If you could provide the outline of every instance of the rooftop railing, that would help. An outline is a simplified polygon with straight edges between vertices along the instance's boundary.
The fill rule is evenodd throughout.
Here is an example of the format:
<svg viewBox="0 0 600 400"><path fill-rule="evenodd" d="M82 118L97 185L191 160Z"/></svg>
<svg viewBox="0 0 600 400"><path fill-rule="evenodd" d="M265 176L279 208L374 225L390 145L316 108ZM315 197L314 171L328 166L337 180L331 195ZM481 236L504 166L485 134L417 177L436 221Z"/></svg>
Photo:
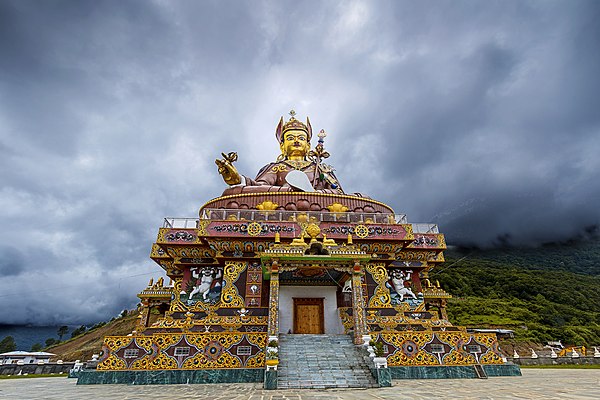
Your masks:
<svg viewBox="0 0 600 400"><path fill-rule="evenodd" d="M406 214L366 213L330 212L314 211L300 212L275 210L271 211L228 209L204 209L200 219L220 220L275 221L283 221L314 220L321 222L369 223L390 224L408 224ZM197 228L199 219L195 218L178 218L170 217L164 219L163 228L180 229L192 229ZM422 223L412 223L413 233L428 234L436 234L440 232L437 224Z"/></svg>
<svg viewBox="0 0 600 400"><path fill-rule="evenodd" d="M314 220L320 222L370 223L391 224L403 224L407 223L406 215L402 214L380 213L340 212L308 211L296 211L274 210L270 211L254 210L226 209L211 209L209 208L202 211L201 219L220 220L230 220L271 221L285 221Z"/></svg>
<svg viewBox="0 0 600 400"><path fill-rule="evenodd" d="M421 223L412 223L413 231L413 233L428 234L437 234L439 233L439 229L437 224Z"/></svg>
<svg viewBox="0 0 600 400"><path fill-rule="evenodd" d="M198 218L174 218L170 217L165 219L164 217L163 228L182 229L193 229L198 227Z"/></svg>

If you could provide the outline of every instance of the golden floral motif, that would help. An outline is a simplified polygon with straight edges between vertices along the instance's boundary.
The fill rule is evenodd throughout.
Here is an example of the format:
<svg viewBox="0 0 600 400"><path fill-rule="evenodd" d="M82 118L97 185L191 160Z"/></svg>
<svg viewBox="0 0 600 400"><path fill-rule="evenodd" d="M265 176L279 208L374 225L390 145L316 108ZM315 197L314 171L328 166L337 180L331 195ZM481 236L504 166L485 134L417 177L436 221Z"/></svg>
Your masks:
<svg viewBox="0 0 600 400"><path fill-rule="evenodd" d="M276 173L280 172L284 172L288 170L287 166L284 164L276 164L278 165L274 165L271 169L271 172Z"/></svg>
<svg viewBox="0 0 600 400"><path fill-rule="evenodd" d="M108 358L97 365L97 370L121 370L126 369L126 364L124 360L122 360L111 354Z"/></svg>
<svg viewBox="0 0 600 400"><path fill-rule="evenodd" d="M279 205L269 200L266 200L256 206L257 209L265 211L269 211L276 210Z"/></svg>
<svg viewBox="0 0 600 400"><path fill-rule="evenodd" d="M348 334L349 331L353 329L353 317L348 314L348 310L352 309L349 307L339 307L338 310L341 321L344 328L344 334Z"/></svg>
<svg viewBox="0 0 600 400"><path fill-rule="evenodd" d="M170 357L164 353L159 353L147 366L147 368L153 370L161 370L176 369L178 368L177 361Z"/></svg>
<svg viewBox="0 0 600 400"><path fill-rule="evenodd" d="M186 360L182 365L182 369L211 369L234 368L241 368L242 366L240 359L226 352L222 354L216 359L212 359L208 357L204 354L200 352L192 358Z"/></svg>
<svg viewBox="0 0 600 400"><path fill-rule="evenodd" d="M368 264L366 267L367 272L371 274L374 280L378 284L373 295L370 299L368 305L369 308L387 308L391 307L391 299L389 290L385 287L385 283L387 280L387 273L384 264Z"/></svg>
<svg viewBox="0 0 600 400"><path fill-rule="evenodd" d="M156 370L179 369L209 369L232 368L259 368L264 367L264 348L267 342L267 333L233 333L219 332L215 333L184 334L180 333L158 333L147 337L137 338L137 343L149 352L158 351L153 357L145 356L133 362L131 367L127 368L126 362L118 357L114 353L131 343L133 338L128 336L112 337L106 343L110 353L106 359L97 366L99 370ZM165 353L168 348L178 344L182 339L200 351L188 359L180 366L175 358ZM243 366L241 359L234 354L235 346L240 344L244 338L251 344L255 346L258 351L246 360ZM214 354L205 354L211 346L216 346L221 350Z"/></svg>
<svg viewBox="0 0 600 400"><path fill-rule="evenodd" d="M265 352L261 351L256 354L256 355L249 358L246 361L245 367L248 368L261 368L265 366Z"/></svg>
<svg viewBox="0 0 600 400"><path fill-rule="evenodd" d="M327 207L330 212L346 212L349 210L348 207L342 204L335 202Z"/></svg>
<svg viewBox="0 0 600 400"><path fill-rule="evenodd" d="M239 294L238 290L234 283L239 279L241 272L245 270L247 265L247 262L230 262L225 265L223 279L223 287L221 295L221 308L240 308L244 307L244 300Z"/></svg>
<svg viewBox="0 0 600 400"><path fill-rule="evenodd" d="M473 335L461 331L457 332L431 331L400 331L396 332L386 332L372 333L372 336L379 337L390 346L390 354L388 358L388 366L415 365L440 365L440 360L422 348L435 337L450 346L450 351L441 358L443 365L472 365L478 362L472 354L467 353L463 347L473 337L478 342L489 349L486 353L482 354L479 360L480 364L495 364L502 363L501 356L496 352L497 340L494 334L479 334Z"/></svg>
<svg viewBox="0 0 600 400"><path fill-rule="evenodd" d="M211 221L210 220L206 220L200 219L202 220L199 220L197 233L198 237L204 236L208 236L208 232L206 231L206 227L208 226Z"/></svg>

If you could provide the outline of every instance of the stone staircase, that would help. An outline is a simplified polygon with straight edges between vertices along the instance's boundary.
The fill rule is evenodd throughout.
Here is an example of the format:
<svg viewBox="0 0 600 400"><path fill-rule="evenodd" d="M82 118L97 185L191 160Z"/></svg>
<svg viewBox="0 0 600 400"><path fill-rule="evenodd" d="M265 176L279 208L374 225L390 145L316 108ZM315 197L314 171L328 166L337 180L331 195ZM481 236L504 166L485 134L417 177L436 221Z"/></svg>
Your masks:
<svg viewBox="0 0 600 400"><path fill-rule="evenodd" d="M279 355L278 378L277 384L279 389L298 388L311 388L315 389L334 388L366 388L378 386L363 358L348 335L279 334Z"/></svg>

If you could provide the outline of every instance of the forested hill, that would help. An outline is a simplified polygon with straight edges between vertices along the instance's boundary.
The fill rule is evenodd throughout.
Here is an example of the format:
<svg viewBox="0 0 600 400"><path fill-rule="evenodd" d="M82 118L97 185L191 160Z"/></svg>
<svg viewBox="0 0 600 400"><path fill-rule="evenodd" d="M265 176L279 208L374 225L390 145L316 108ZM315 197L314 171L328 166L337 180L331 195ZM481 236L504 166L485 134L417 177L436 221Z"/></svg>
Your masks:
<svg viewBox="0 0 600 400"><path fill-rule="evenodd" d="M516 330L516 340L542 343L551 340L562 340L564 344L581 345L600 345L600 240L576 243L544 246L539 248L482 250L461 250L453 249L445 252L447 262L432 272L431 277L440 281L443 288L454 296L448 307L449 317L453 323L473 327L502 327Z"/></svg>
<svg viewBox="0 0 600 400"><path fill-rule="evenodd" d="M488 250L466 249L455 249L445 253L451 256L460 258L464 256L521 267L528 269L537 269L554 271L559 270L590 275L600 275L600 239L583 239L569 243L549 244L535 248L507 248Z"/></svg>

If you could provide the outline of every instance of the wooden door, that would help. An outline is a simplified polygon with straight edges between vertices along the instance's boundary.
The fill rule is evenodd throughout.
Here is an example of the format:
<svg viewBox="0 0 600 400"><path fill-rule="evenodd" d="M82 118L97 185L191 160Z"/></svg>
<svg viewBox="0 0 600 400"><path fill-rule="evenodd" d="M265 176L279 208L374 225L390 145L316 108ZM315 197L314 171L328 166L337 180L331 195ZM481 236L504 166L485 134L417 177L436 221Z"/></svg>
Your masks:
<svg viewBox="0 0 600 400"><path fill-rule="evenodd" d="M324 334L324 315L323 298L293 298L294 302L294 333L299 334Z"/></svg>

